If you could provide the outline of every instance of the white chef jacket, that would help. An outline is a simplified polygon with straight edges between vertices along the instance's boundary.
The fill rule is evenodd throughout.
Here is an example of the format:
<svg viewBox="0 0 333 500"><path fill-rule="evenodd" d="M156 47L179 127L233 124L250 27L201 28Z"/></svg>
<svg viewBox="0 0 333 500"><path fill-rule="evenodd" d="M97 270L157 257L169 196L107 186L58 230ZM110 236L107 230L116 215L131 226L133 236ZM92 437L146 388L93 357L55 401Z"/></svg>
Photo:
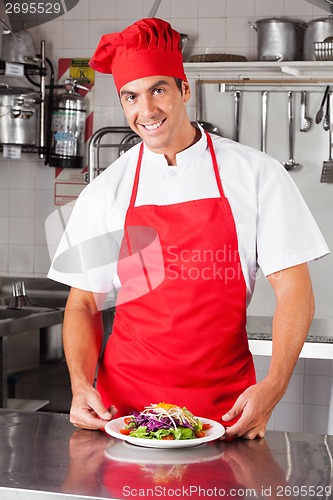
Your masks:
<svg viewBox="0 0 333 500"><path fill-rule="evenodd" d="M256 274L259 266L265 276L283 269L318 258L330 252L314 219L294 182L281 164L266 154L228 139L212 135L220 175L224 192L230 203L236 226L240 258L247 289L247 304L251 299L254 289ZM140 145L136 145L120 157L83 190L76 202L48 274L49 278L77 288L97 292L108 292L120 286L116 273L117 255L133 185ZM177 166L168 165L164 155L155 153L144 147L137 197L135 205L167 205L205 198L220 197L214 173L211 156L207 146L207 139L201 127L195 124L203 132L200 140L190 147L176 155Z"/></svg>

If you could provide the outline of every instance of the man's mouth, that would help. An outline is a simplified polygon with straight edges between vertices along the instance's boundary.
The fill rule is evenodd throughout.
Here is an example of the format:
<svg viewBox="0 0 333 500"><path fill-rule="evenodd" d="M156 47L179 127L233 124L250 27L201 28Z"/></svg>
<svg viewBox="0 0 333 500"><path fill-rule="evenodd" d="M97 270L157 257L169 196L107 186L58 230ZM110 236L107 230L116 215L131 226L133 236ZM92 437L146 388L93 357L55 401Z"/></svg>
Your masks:
<svg viewBox="0 0 333 500"><path fill-rule="evenodd" d="M164 118L162 121L156 122L152 124L141 124L146 130L151 131L158 129L164 122L165 120Z"/></svg>

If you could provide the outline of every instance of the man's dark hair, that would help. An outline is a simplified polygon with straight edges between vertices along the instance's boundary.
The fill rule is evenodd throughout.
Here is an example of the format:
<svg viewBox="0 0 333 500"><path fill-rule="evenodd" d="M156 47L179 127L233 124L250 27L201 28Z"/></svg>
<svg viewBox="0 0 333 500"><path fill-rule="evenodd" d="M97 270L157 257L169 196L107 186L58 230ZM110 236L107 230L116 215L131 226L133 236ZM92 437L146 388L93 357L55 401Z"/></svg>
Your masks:
<svg viewBox="0 0 333 500"><path fill-rule="evenodd" d="M174 78L175 82L177 86L180 91L181 95L183 94L182 85L182 79L175 77Z"/></svg>

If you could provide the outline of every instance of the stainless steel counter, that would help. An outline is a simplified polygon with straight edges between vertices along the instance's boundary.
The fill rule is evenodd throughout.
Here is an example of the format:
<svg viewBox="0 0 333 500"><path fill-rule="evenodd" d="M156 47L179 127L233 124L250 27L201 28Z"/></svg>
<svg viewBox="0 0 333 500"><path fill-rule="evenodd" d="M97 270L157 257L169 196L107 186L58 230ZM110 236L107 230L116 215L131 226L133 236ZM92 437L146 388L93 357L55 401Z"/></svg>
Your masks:
<svg viewBox="0 0 333 500"><path fill-rule="evenodd" d="M322 344L327 344L325 348L330 354L325 357L327 358L333 358L333 319L326 319L314 318L311 325L308 335L305 342L312 344L313 349L315 345ZM272 317L254 316L248 316L247 321L247 326L248 336L250 340L272 340Z"/></svg>
<svg viewBox="0 0 333 500"><path fill-rule="evenodd" d="M67 415L6 410L0 410L0 498L4 500L59 498L63 499L78 498L83 499L136 498L140 497L157 498L218 498L222 497L245 498L302 498L333 499L333 437L313 434L289 433L270 431L263 440L248 441L239 439L228 441L219 441L194 447L175 450L160 450L137 447L112 438L103 432L77 430L70 423Z"/></svg>

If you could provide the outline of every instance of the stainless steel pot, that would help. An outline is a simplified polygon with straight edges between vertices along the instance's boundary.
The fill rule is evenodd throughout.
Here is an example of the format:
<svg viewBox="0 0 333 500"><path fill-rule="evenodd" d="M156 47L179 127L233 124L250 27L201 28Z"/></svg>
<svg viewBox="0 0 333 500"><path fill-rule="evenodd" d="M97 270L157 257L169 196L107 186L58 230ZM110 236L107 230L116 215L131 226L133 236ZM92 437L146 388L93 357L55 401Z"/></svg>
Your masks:
<svg viewBox="0 0 333 500"><path fill-rule="evenodd" d="M28 145L36 145L38 136L38 127L39 105L41 101L40 95L30 88L14 87L10 87L1 83L0 90L0 144Z"/></svg>
<svg viewBox="0 0 333 500"><path fill-rule="evenodd" d="M269 18L267 19L261 19L256 21L255 25L251 24L250 26L257 31L257 55L259 61L292 61L298 59L298 35L297 31L300 24L299 22L289 20L285 18Z"/></svg>
<svg viewBox="0 0 333 500"><path fill-rule="evenodd" d="M36 52L33 40L31 34L27 31L13 32L3 19L0 19L0 30L1 34L0 49L1 49L0 56L2 60L17 63L33 63L38 62L38 58L36 56Z"/></svg>
<svg viewBox="0 0 333 500"><path fill-rule="evenodd" d="M314 42L324 42L328 38L333 37L333 15L325 18L314 19L305 25L304 42L304 60L316 60L315 53L315 49Z"/></svg>

